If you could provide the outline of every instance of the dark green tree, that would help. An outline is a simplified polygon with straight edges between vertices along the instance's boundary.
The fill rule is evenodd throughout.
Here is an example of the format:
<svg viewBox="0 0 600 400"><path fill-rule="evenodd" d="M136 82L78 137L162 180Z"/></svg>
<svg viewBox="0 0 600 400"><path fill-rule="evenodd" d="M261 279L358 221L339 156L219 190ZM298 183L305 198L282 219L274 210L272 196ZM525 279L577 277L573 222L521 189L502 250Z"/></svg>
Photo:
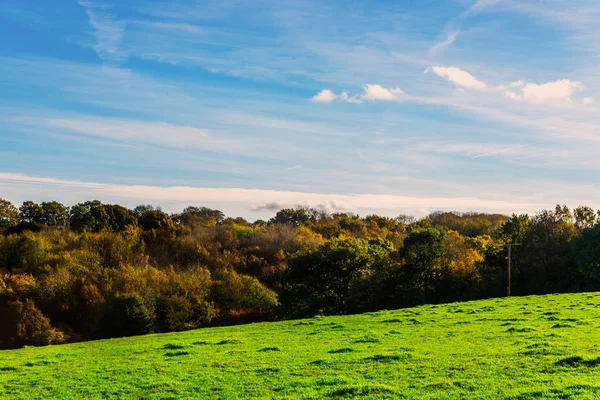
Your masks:
<svg viewBox="0 0 600 400"><path fill-rule="evenodd" d="M593 228L588 228L582 231L581 235L574 241L574 257L576 261L579 273L584 277L585 282L584 289L596 291L600 289L600 224L596 224Z"/></svg>
<svg viewBox="0 0 600 400"><path fill-rule="evenodd" d="M286 209L283 209L277 212L275 216L269 220L269 224L278 224L296 226L305 223L309 220L308 214L304 208L290 208Z"/></svg>
<svg viewBox="0 0 600 400"><path fill-rule="evenodd" d="M123 294L116 297L111 303L101 320L99 325L98 338L112 338L147 334L152 331L153 321L152 315L143 302L140 296L136 294Z"/></svg>
<svg viewBox="0 0 600 400"><path fill-rule="evenodd" d="M169 215L159 210L148 210L141 215L138 220L139 225L143 227L146 230L156 230L163 229L174 230L174 225L172 220Z"/></svg>
<svg viewBox="0 0 600 400"><path fill-rule="evenodd" d="M42 223L47 226L66 226L68 223L68 208L62 204L55 201L41 203L42 213Z"/></svg>
<svg viewBox="0 0 600 400"><path fill-rule="evenodd" d="M393 244L383 240L369 241L357 238L349 238L341 239L335 238L320 247L315 251L296 257L290 265L289 280L292 286L292 295L287 296L287 307L294 309L296 314L303 315L309 315L316 312L322 312L326 314L344 314L356 306L349 302L355 287L359 286L359 282L369 276L371 268L378 259L383 257L393 250Z"/></svg>
<svg viewBox="0 0 600 400"><path fill-rule="evenodd" d="M31 223L43 224L43 211L42 207L38 204L34 202L30 201L25 201L19 209L19 218L21 222L28 223L33 224Z"/></svg>
<svg viewBox="0 0 600 400"><path fill-rule="evenodd" d="M137 217L131 211L126 208L119 205L104 205L103 207L107 214L109 218L109 222L108 223L109 227L112 232L120 232L126 229L126 227L131 225L135 226L138 224Z"/></svg>

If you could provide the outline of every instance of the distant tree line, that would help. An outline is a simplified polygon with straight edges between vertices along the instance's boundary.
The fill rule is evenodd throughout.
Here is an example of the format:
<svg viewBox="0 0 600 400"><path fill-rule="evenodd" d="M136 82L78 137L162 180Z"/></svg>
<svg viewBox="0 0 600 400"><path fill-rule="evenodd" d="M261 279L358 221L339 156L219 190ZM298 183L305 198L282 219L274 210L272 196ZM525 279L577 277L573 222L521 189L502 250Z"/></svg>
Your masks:
<svg viewBox="0 0 600 400"><path fill-rule="evenodd" d="M503 216L498 214L435 212L421 219L404 216L389 218L373 215L363 217L342 213L330 214L322 210L301 207L281 210L270 220L251 223L242 218L227 218L220 210L190 206L179 213L170 215L151 205L141 205L132 209L91 200L69 207L54 201L38 204L27 200L19 208L0 198L0 349L191 329L206 326L311 316L318 314L344 314L405 307L428 303L459 301L506 295L506 243L522 243L513 252L512 293L519 295L600 290L600 213L586 206L570 210L564 205L532 215Z"/></svg>

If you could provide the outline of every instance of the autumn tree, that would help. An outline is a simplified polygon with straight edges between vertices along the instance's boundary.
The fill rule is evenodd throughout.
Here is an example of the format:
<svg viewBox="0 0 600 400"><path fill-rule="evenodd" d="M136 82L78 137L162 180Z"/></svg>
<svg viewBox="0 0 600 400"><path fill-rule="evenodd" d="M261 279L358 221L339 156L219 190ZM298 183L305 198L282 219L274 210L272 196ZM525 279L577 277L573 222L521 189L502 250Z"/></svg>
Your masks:
<svg viewBox="0 0 600 400"><path fill-rule="evenodd" d="M18 224L19 214L19 210L11 203L7 200L0 198L0 229L7 228L14 226Z"/></svg>

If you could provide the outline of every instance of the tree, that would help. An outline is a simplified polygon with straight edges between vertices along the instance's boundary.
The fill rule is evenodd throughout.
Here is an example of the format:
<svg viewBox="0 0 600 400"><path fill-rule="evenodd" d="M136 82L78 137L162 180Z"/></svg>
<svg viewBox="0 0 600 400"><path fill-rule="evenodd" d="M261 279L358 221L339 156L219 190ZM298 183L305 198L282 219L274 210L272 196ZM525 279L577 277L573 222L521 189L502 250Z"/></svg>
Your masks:
<svg viewBox="0 0 600 400"><path fill-rule="evenodd" d="M77 204L69 209L69 222L72 229L79 232L88 231L98 232L110 228L110 216L100 201L95 200Z"/></svg>
<svg viewBox="0 0 600 400"><path fill-rule="evenodd" d="M422 303L432 299L438 284L442 276L442 258L444 254L444 242L447 235L446 231L440 228L431 227L411 231L405 240L403 248L400 253L402 268L398 271L400 276L396 276L397 290L400 297L401 306L410 306Z"/></svg>
<svg viewBox="0 0 600 400"><path fill-rule="evenodd" d="M132 211L132 212L138 219L144 212L148 211L152 211L156 210L161 211L163 210L159 207L157 207L147 204L149 205L139 205L135 207Z"/></svg>
<svg viewBox="0 0 600 400"><path fill-rule="evenodd" d="M496 232L495 235L505 243L517 243L522 241L528 230L531 225L531 221L528 215L524 214L520 215L513 214L511 218L503 224L501 226Z"/></svg>
<svg viewBox="0 0 600 400"><path fill-rule="evenodd" d="M287 209L283 209L277 212L275 216L269 220L269 224L281 224L285 225L298 226L303 223L307 222L309 220L308 215L305 209L301 208L289 208Z"/></svg>
<svg viewBox="0 0 600 400"><path fill-rule="evenodd" d="M14 226L18 224L19 214L18 209L11 203L7 200L0 198L0 229L4 228L8 228Z"/></svg>
<svg viewBox="0 0 600 400"><path fill-rule="evenodd" d="M377 258L387 254L393 250L393 245L386 241L368 241L363 239L353 238L338 239L334 238L314 251L297 257L290 264L289 281L292 285L299 284L295 291L295 295L288 296L288 307L296 308L296 313L306 315L320 311L326 314L345 314L352 308L349 300L354 286L367 275Z"/></svg>
<svg viewBox="0 0 600 400"><path fill-rule="evenodd" d="M600 290L600 223L591 228L586 228L574 242L574 257L577 263L578 271L582 274L586 281L585 286L586 290Z"/></svg>
<svg viewBox="0 0 600 400"><path fill-rule="evenodd" d="M109 218L109 222L108 223L109 227L112 232L120 232L125 230L129 226L136 226L138 222L135 214L126 208L119 205L102 205L107 214Z"/></svg>
<svg viewBox="0 0 600 400"><path fill-rule="evenodd" d="M521 238L517 238L523 245L514 249L513 258L513 292L520 295L529 294L540 294L562 292L573 290L578 286L577 271L577 266L573 257L572 248L572 242L577 234L572 215L566 207L557 206L554 211L548 210L541 211L532 218L529 226L525 231Z"/></svg>
<svg viewBox="0 0 600 400"><path fill-rule="evenodd" d="M183 224L190 224L196 222L207 225L213 226L222 222L225 218L224 213L219 210L203 207L189 206L184 209L182 213L179 217Z"/></svg>
<svg viewBox="0 0 600 400"><path fill-rule="evenodd" d="M21 222L30 223L36 223L43 224L43 208L38 204L34 202L30 201L25 201L19 209L19 218Z"/></svg>
<svg viewBox="0 0 600 400"><path fill-rule="evenodd" d="M0 304L0 315L2 315L2 324L0 324L0 348L4 349L21 347L25 345L30 345L39 346L51 344L56 344L64 342L66 338L63 332L53 327L50 322L35 305L32 300L27 299L24 301L9 301L4 304Z"/></svg>
<svg viewBox="0 0 600 400"><path fill-rule="evenodd" d="M577 230L581 232L585 229L592 228L595 224L599 222L600 214L600 210L597 214L592 208L585 206L581 206L574 209L573 213L575 220L575 226Z"/></svg>
<svg viewBox="0 0 600 400"><path fill-rule="evenodd" d="M174 225L171 217L167 214L159 210L148 210L141 215L138 220L139 224L146 230L154 230L165 229L170 230L174 229Z"/></svg>
<svg viewBox="0 0 600 400"><path fill-rule="evenodd" d="M152 332L153 319L150 312L143 302L140 296L136 294L123 294L116 297L102 318L99 329L98 337L105 338L123 337L147 334Z"/></svg>
<svg viewBox="0 0 600 400"><path fill-rule="evenodd" d="M41 222L47 226L66 226L68 222L68 208L62 204L55 201L49 202L41 202L42 214Z"/></svg>

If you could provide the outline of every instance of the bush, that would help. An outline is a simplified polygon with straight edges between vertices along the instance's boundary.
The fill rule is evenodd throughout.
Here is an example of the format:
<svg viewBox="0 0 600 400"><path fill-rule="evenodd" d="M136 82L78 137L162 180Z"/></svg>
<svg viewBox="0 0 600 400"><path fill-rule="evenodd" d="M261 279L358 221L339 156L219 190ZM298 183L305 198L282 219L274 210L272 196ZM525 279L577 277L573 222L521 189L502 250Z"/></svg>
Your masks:
<svg viewBox="0 0 600 400"><path fill-rule="evenodd" d="M152 332L153 319L151 314L139 295L134 295L126 294L117 296L112 302L102 318L97 336L100 338L109 338L131 336L147 334Z"/></svg>
<svg viewBox="0 0 600 400"><path fill-rule="evenodd" d="M17 348L26 345L31 345L38 346L61 343L66 340L64 333L52 326L49 319L43 315L41 311L37 308L32 300L28 299L24 301L9 301L0 306L0 315L2 315L2 322L0 325L0 348Z"/></svg>

